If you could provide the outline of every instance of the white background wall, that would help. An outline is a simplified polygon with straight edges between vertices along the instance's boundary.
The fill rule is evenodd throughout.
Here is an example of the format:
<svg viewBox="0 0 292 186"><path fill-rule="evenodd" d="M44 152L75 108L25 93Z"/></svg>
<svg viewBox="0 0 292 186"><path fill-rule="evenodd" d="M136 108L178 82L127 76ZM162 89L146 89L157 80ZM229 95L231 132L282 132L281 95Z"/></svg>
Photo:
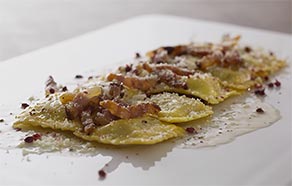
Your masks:
<svg viewBox="0 0 292 186"><path fill-rule="evenodd" d="M271 30L288 33L292 33L292 0L0 0L0 61L64 40L99 28L109 24L123 20L133 16L144 14L155 13L171 14L175 15L184 16L200 19L217 21Z"/></svg>

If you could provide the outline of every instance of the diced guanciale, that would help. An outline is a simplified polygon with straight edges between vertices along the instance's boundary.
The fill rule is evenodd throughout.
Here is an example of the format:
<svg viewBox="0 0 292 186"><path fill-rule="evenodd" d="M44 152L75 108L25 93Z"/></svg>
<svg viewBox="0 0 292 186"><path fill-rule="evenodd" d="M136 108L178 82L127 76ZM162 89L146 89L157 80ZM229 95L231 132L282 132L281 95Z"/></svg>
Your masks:
<svg viewBox="0 0 292 186"><path fill-rule="evenodd" d="M121 82L126 86L130 88L138 89L144 91L146 91L152 88L157 84L158 80L154 78L150 78L144 79L136 77L129 77L117 74L110 73L107 78L108 81L113 81L114 79L118 81L119 82Z"/></svg>
<svg viewBox="0 0 292 186"><path fill-rule="evenodd" d="M100 103L102 107L103 107L109 110L111 113L112 114L120 118L125 119L135 118L143 116L146 114L155 114L155 115L161 110L159 106L153 103L143 103L136 105L124 105L114 101L110 100L105 100Z"/></svg>

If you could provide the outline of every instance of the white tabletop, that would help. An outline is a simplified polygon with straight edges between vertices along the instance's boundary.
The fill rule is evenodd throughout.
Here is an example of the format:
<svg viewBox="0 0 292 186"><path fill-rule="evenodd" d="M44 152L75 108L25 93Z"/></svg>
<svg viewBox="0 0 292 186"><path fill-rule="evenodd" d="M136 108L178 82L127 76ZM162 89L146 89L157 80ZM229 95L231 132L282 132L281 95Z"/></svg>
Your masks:
<svg viewBox="0 0 292 186"><path fill-rule="evenodd" d="M0 61L11 58L48 45L92 31L105 26L137 15L158 13L161 14L169 14L194 18L199 19L223 22L288 33L292 33L291 22L292 0L158 0L160 1L152 0L24 0L20 1L16 0L0 0Z"/></svg>
<svg viewBox="0 0 292 186"><path fill-rule="evenodd" d="M253 185L261 186L272 185L291 185L291 155L292 151L291 130L291 86L292 64L276 77L281 83L281 89L266 89L267 95L263 98L265 103L249 102L244 106L248 113L242 108L238 114L247 118L238 122L244 122L248 117L253 115L257 107L264 108L266 114L257 117L273 116L262 104L270 104L280 111L281 118L273 125L238 137L232 142L209 148L181 148L175 145L180 145L179 139L175 143L171 141L151 146L135 146L116 149L100 147L96 148L98 154L94 156L67 154L67 148L61 153L57 152L39 155L31 154L23 157L21 148L14 149L13 146L18 144L24 134L20 132L11 131L10 124L14 119L14 114L21 111L20 104L32 95L36 98L43 96L43 89L45 81L50 74L60 83L64 85L76 84L75 75L80 73L86 77L95 74L102 74L114 69L119 65L129 63L128 59L132 58L135 52L143 53L158 46L165 46L189 42L192 37L199 41L218 41L225 32L242 35L242 44L248 44L252 46L261 46L274 52L279 56L287 57L289 65L292 58L292 45L290 35L268 32L248 28L188 19L184 19L172 16L159 16L141 16L40 50L0 63L0 83L2 91L0 98L0 118L3 118L8 125L0 124L0 130L5 131L0 134L0 185L20 185L24 186L45 185L168 185ZM231 122L236 120L237 96L224 102L229 102L227 112L231 109L235 111L229 113L235 117ZM102 168L107 174L106 179L99 181L98 172ZM8 151L1 149L7 145L12 146ZM244 130L244 125L240 127L235 123L239 130ZM226 109L220 105L221 112ZM209 143L204 139L204 144ZM229 118L227 114L223 116ZM251 124L251 119L247 124Z"/></svg>

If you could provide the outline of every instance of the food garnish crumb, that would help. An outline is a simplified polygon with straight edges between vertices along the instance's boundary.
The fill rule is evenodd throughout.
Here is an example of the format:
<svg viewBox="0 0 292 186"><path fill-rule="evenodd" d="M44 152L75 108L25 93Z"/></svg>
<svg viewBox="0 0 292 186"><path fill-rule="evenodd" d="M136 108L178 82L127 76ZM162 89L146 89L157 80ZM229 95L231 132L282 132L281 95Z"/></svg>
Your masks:
<svg viewBox="0 0 292 186"><path fill-rule="evenodd" d="M281 85L281 84L277 79L274 84L276 87L280 87Z"/></svg>
<svg viewBox="0 0 292 186"><path fill-rule="evenodd" d="M26 137L24 140L26 143L32 143L34 140L35 139L31 136Z"/></svg>
<svg viewBox="0 0 292 186"><path fill-rule="evenodd" d="M196 133L198 132L194 129L196 128L190 127L188 127L184 130L187 130L185 131L191 134Z"/></svg>
<svg viewBox="0 0 292 186"><path fill-rule="evenodd" d="M136 52L135 55L136 58L140 58L141 57L140 53Z"/></svg>
<svg viewBox="0 0 292 186"><path fill-rule="evenodd" d="M23 140L27 143L32 143L33 141L40 140L41 139L41 135L37 133L30 136L28 136Z"/></svg>
<svg viewBox="0 0 292 186"><path fill-rule="evenodd" d="M98 172L100 179L104 179L106 176L106 172L102 169L98 171Z"/></svg>
<svg viewBox="0 0 292 186"><path fill-rule="evenodd" d="M25 109L30 105L26 103L22 103L21 106L22 109Z"/></svg>
<svg viewBox="0 0 292 186"><path fill-rule="evenodd" d="M265 96L266 94L265 93L265 89L260 89L262 90L255 90L254 94L255 93L257 95L261 96Z"/></svg>
<svg viewBox="0 0 292 186"><path fill-rule="evenodd" d="M273 88L274 86L274 84L273 83L269 83L268 86L269 88Z"/></svg>
<svg viewBox="0 0 292 186"><path fill-rule="evenodd" d="M62 89L62 92L64 92L68 91L67 87L65 85Z"/></svg>
<svg viewBox="0 0 292 186"><path fill-rule="evenodd" d="M75 79L82 79L84 77L81 75L77 75L76 74Z"/></svg>
<svg viewBox="0 0 292 186"><path fill-rule="evenodd" d="M257 108L256 111L258 113L264 113L264 110L261 108Z"/></svg>

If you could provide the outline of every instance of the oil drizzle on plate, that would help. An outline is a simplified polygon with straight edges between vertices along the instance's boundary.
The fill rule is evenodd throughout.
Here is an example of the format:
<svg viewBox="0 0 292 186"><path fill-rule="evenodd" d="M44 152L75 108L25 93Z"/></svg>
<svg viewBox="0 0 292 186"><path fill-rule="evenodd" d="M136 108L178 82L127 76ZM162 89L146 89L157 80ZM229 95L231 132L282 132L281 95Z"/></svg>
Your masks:
<svg viewBox="0 0 292 186"><path fill-rule="evenodd" d="M195 148L202 147L215 146L221 144L228 143L232 141L238 136L254 131L258 129L270 126L281 118L279 111L272 106L267 103L265 103L262 99L248 93L241 96L231 98L220 104L213 107L214 113L211 117L195 121L191 123L188 123L188 126L193 126L198 133L194 135L189 135L185 138L184 138L182 143L177 146L184 148Z"/></svg>

